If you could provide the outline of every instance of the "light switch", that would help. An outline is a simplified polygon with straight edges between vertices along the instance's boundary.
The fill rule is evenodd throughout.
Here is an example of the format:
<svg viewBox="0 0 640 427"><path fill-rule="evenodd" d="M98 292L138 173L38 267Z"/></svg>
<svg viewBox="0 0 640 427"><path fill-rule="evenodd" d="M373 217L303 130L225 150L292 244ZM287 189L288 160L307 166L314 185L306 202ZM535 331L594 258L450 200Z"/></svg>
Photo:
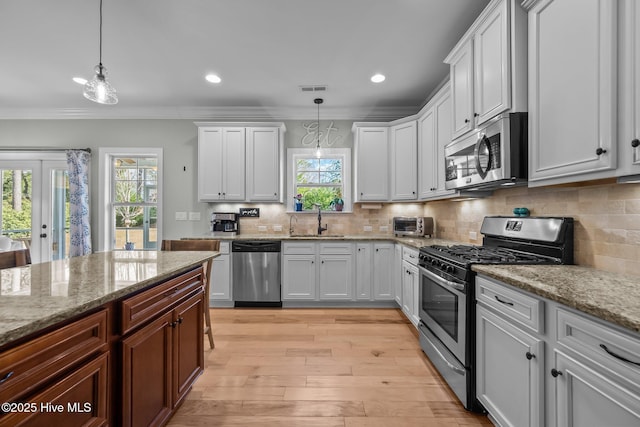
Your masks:
<svg viewBox="0 0 640 427"><path fill-rule="evenodd" d="M175 215L175 220L180 221L186 221L187 219L187 212L176 212Z"/></svg>

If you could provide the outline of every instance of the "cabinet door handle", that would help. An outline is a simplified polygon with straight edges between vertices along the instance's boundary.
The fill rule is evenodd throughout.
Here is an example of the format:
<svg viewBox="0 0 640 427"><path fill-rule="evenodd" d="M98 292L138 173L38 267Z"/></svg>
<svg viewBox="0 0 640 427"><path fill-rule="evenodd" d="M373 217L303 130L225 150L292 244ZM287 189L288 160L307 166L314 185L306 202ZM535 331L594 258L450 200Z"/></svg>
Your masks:
<svg viewBox="0 0 640 427"><path fill-rule="evenodd" d="M183 322L183 317L179 317L177 320L177 323L180 324Z"/></svg>
<svg viewBox="0 0 640 427"><path fill-rule="evenodd" d="M596 151L596 153L598 156L603 154L607 152L607 150L600 147L598 147Z"/></svg>
<svg viewBox="0 0 640 427"><path fill-rule="evenodd" d="M555 378L556 378L560 375L563 375L561 371L559 371L554 368L551 371L551 375Z"/></svg>
<svg viewBox="0 0 640 427"><path fill-rule="evenodd" d="M531 359L536 357L533 353L529 352L526 353L526 357L528 360L532 360Z"/></svg>
<svg viewBox="0 0 640 427"><path fill-rule="evenodd" d="M637 138L636 138L631 141L631 146L634 148L638 147L639 145L640 147L640 140Z"/></svg>
<svg viewBox="0 0 640 427"><path fill-rule="evenodd" d="M12 377L14 373L14 371L10 371L1 379L0 380L0 384L4 383Z"/></svg>
<svg viewBox="0 0 640 427"><path fill-rule="evenodd" d="M496 295L494 295L495 299L499 302L506 305L512 306L515 305L511 302L507 301L505 301L501 299Z"/></svg>
<svg viewBox="0 0 640 427"><path fill-rule="evenodd" d="M621 356L616 354L608 349L606 345L600 343L599 347L603 349L606 353L622 361L635 365L640 366L640 363L629 360Z"/></svg>

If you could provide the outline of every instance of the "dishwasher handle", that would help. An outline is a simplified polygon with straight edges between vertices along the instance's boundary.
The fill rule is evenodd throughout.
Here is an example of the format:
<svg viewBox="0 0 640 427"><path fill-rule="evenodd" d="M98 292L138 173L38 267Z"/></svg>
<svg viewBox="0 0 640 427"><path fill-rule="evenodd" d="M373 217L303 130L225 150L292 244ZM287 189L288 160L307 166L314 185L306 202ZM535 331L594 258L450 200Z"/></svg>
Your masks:
<svg viewBox="0 0 640 427"><path fill-rule="evenodd" d="M281 252L281 241L267 241L259 240L257 241L236 241L232 242L232 252Z"/></svg>

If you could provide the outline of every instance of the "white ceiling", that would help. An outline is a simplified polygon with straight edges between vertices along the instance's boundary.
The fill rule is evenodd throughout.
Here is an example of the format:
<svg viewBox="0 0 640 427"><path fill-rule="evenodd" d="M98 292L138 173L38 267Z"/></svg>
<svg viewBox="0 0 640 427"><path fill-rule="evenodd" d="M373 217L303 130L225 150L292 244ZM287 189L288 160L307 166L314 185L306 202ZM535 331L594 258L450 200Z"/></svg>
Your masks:
<svg viewBox="0 0 640 427"><path fill-rule="evenodd" d="M82 96L82 86L71 81L76 75L89 79L98 60L99 0L1 0L0 5L0 118L179 118L202 119L307 119L316 115L315 96L325 100L320 110L322 118L365 120L397 118L415 113L448 74L448 66L441 62L489 0L103 0L103 64L108 68L110 80L118 92L119 102L116 106L96 105ZM328 85L327 93L302 93L299 85ZM223 82L215 86L205 81L204 76L211 71L221 76ZM385 74L388 80L381 84L373 84L369 79L376 71Z"/></svg>

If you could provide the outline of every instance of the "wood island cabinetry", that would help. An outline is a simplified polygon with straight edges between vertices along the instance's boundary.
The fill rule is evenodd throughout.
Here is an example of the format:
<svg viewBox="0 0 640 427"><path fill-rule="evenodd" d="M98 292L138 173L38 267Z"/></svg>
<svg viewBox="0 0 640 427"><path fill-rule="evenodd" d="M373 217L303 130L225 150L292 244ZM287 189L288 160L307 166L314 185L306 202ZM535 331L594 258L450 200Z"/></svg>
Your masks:
<svg viewBox="0 0 640 427"><path fill-rule="evenodd" d="M0 351L0 401L22 406L0 412L0 426L157 426L165 424L203 370L204 341L203 336L203 269L192 265L190 271L168 275L160 281L103 303L60 323L54 323L42 330L36 329L14 345L10 343Z"/></svg>

